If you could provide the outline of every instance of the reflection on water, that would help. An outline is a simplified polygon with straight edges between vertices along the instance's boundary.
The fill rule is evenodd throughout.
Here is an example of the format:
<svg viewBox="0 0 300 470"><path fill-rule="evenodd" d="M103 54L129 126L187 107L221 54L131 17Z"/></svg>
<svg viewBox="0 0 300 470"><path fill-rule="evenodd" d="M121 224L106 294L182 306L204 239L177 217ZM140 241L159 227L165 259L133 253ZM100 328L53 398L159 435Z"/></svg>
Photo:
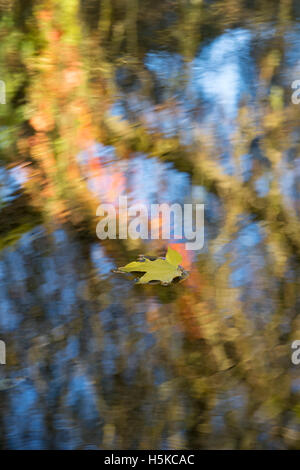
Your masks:
<svg viewBox="0 0 300 470"><path fill-rule="evenodd" d="M262 0L256 8L233 0L170 2L65 0L57 2L38 1L21 8L21 2L0 2L0 79L6 81L7 103L0 106L0 235L0 339L6 342L6 365L0 365L0 447L4 449L255 449L300 449L300 370L291 363L291 343L300 338L299 309L299 129L300 107L291 103L291 83L299 77L300 16L296 2ZM117 204L120 195L127 195L131 203L205 203L205 247L199 251L187 251L181 240L98 240L96 236L96 209L100 202ZM131 278L113 274L112 270L136 258L138 253L162 255L170 244L183 255L183 267L191 272L185 283L164 287L157 285L136 286Z"/></svg>

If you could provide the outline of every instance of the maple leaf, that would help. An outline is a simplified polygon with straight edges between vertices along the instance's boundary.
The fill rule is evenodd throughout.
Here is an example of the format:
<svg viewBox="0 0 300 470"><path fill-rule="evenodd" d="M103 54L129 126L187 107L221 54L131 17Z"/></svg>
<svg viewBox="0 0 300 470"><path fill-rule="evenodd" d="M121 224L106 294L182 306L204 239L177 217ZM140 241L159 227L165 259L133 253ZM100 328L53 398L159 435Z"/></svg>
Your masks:
<svg viewBox="0 0 300 470"><path fill-rule="evenodd" d="M169 247L165 258L157 258L152 260L142 255L138 261L132 262L118 269L117 272L144 272L145 274L139 279L137 283L144 284L154 281L158 281L163 285L169 285L176 277L185 278L187 274L179 264L182 260L182 256L175 250Z"/></svg>

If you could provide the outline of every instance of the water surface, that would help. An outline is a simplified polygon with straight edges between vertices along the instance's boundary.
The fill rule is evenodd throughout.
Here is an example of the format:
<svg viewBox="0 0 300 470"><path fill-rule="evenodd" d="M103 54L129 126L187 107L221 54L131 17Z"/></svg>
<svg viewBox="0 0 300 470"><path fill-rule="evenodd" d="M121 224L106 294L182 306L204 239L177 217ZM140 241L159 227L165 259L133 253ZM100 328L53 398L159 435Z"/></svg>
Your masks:
<svg viewBox="0 0 300 470"><path fill-rule="evenodd" d="M284 0L252 2L220 1L93 1L63 0L59 2L0 2L0 79L6 81L7 105L0 105L0 339L6 342L7 364L0 366L0 448L9 449L296 449L300 447L300 368L291 363L291 343L300 337L299 318L299 107L291 102L292 82L299 79L300 17L298 3ZM126 195L131 203L205 203L205 246L199 251L187 251L182 240L99 240L96 236L96 208L101 202L116 204L120 195ZM135 259L139 253L161 256L169 245L178 250L190 275L187 281L167 287L157 285L137 286L130 277L119 276L111 271Z"/></svg>

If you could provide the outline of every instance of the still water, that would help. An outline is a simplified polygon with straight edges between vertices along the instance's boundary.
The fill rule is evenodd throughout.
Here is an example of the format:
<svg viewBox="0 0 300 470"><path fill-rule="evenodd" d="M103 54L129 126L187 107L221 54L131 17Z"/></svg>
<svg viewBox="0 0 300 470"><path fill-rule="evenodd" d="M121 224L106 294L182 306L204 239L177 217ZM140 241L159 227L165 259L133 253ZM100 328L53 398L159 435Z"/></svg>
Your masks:
<svg viewBox="0 0 300 470"><path fill-rule="evenodd" d="M250 2L220 1L73 0L22 2L0 2L0 78L6 84L6 104L0 104L0 339L6 343L6 365L0 365L0 449L300 449L300 368L291 362L291 343L300 338L299 308L300 202L299 128L300 106L292 103L292 83L300 77L300 5L290 0ZM205 245L200 251L187 251L182 240L99 240L96 236L96 208L101 203L115 204L120 195L126 195L132 203L205 204ZM135 284L132 278L114 273L114 269L136 259L139 253L161 257L169 245L178 250L190 275L184 282L168 286Z"/></svg>

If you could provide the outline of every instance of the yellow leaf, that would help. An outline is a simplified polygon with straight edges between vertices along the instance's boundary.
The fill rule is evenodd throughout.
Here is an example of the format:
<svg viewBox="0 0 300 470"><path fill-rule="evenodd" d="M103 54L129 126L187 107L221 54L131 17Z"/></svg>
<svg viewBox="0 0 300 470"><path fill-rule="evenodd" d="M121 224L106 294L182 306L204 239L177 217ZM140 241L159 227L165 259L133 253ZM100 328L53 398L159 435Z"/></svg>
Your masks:
<svg viewBox="0 0 300 470"><path fill-rule="evenodd" d="M181 255L176 251L170 248L169 248L165 259L159 258L152 260L142 257L141 261L132 262L118 269L119 272L144 272L145 274L139 279L138 284L144 284L153 281L157 281L164 285L169 285L176 277L185 278L187 274L179 265L182 259Z"/></svg>

